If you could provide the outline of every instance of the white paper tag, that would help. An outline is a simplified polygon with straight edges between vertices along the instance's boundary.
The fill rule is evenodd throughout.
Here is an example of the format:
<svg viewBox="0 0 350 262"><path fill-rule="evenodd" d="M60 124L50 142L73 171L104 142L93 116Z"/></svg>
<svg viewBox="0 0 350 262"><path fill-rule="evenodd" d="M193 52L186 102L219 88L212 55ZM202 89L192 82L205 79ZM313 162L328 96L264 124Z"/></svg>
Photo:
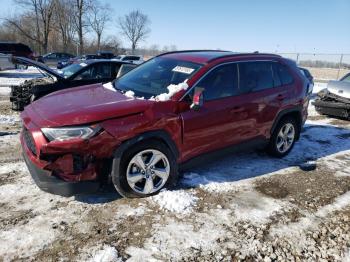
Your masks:
<svg viewBox="0 0 350 262"><path fill-rule="evenodd" d="M187 74L191 74L194 70L194 69L186 67L178 66L177 66L171 71Z"/></svg>
<svg viewBox="0 0 350 262"><path fill-rule="evenodd" d="M85 67L88 65L85 63L80 63L80 66Z"/></svg>

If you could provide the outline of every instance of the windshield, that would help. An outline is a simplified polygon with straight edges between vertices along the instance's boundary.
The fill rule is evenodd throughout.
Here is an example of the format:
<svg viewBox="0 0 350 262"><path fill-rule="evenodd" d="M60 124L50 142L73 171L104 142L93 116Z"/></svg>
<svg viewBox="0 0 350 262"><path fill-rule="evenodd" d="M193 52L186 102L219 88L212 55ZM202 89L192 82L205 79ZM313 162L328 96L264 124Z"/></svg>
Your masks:
<svg viewBox="0 0 350 262"><path fill-rule="evenodd" d="M130 90L134 92L136 96L141 96L147 99L153 96L156 96L164 93L168 93L167 87L172 84L176 85L181 83L190 78L201 66L200 64L161 57L157 57L139 66L117 80L114 84L117 89L124 91L128 91Z"/></svg>
<svg viewBox="0 0 350 262"><path fill-rule="evenodd" d="M59 71L59 72L64 78L68 78L77 72L82 68L83 68L85 64L81 63L79 64L73 64L66 67Z"/></svg>

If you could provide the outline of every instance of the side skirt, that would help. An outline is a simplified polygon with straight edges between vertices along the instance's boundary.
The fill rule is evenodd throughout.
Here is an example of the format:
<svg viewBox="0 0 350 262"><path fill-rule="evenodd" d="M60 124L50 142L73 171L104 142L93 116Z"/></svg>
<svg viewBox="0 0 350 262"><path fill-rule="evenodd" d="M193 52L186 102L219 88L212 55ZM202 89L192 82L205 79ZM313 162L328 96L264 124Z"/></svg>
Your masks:
<svg viewBox="0 0 350 262"><path fill-rule="evenodd" d="M237 144L217 150L212 152L206 153L197 157L191 159L179 164L179 171L182 172L204 163L208 163L213 162L219 159L234 153L248 151L254 149L263 149L267 146L269 142L267 139L263 138L259 137L261 138L257 138L238 144Z"/></svg>

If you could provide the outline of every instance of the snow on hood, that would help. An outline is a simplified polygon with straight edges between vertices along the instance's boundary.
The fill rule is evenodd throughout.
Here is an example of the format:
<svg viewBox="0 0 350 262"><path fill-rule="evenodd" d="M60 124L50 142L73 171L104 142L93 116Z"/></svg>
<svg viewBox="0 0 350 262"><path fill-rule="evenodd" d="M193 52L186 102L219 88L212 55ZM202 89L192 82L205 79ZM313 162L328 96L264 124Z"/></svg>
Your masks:
<svg viewBox="0 0 350 262"><path fill-rule="evenodd" d="M335 94L335 95L350 99L350 82L340 81L329 81L328 85L327 86L327 90L331 93Z"/></svg>
<svg viewBox="0 0 350 262"><path fill-rule="evenodd" d="M107 82L109 83L103 84L103 87L111 91L117 92L116 91L116 90L113 85L112 82Z"/></svg>
<svg viewBox="0 0 350 262"><path fill-rule="evenodd" d="M149 100L154 101L169 101L173 95L183 90L187 90L189 86L187 86L189 85L185 82L181 83L176 85L172 84L167 87L168 91L168 93L163 93L155 97L152 96ZM145 98L141 97L136 97L134 92L130 90L124 93L124 95L130 98L140 99L142 100ZM116 90L113 85L112 82L110 82L103 85L103 87L107 89L115 92Z"/></svg>
<svg viewBox="0 0 350 262"><path fill-rule="evenodd" d="M135 93L132 91L130 90L126 92L125 91L124 95L130 98L135 98Z"/></svg>
<svg viewBox="0 0 350 262"><path fill-rule="evenodd" d="M169 91L168 93L164 93L159 95L154 98L152 96L151 100L162 101L169 101L173 95L183 90L187 90L188 86L189 85L185 82L181 83L176 85L172 84L167 87L168 91Z"/></svg>

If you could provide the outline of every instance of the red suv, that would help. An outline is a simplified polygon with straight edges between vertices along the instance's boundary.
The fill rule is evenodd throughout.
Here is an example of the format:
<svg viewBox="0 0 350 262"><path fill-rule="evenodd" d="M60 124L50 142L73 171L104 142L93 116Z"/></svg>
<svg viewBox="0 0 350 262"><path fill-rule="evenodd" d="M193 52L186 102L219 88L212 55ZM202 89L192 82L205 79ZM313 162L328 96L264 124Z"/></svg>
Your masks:
<svg viewBox="0 0 350 262"><path fill-rule="evenodd" d="M22 114L23 126L21 137L24 158L31 173L38 186L45 191L65 196L95 191L104 183L112 182L119 193L127 197L142 197L155 194L163 188L172 186L178 178L178 169L195 160L202 159L221 149L233 148L240 149L244 146L264 147L273 156L282 157L289 153L298 137L307 116L308 98L307 81L294 62L276 55L255 53L243 54L219 51L181 51L168 53L153 58L112 83L91 85L60 91L49 95L28 106Z"/></svg>

